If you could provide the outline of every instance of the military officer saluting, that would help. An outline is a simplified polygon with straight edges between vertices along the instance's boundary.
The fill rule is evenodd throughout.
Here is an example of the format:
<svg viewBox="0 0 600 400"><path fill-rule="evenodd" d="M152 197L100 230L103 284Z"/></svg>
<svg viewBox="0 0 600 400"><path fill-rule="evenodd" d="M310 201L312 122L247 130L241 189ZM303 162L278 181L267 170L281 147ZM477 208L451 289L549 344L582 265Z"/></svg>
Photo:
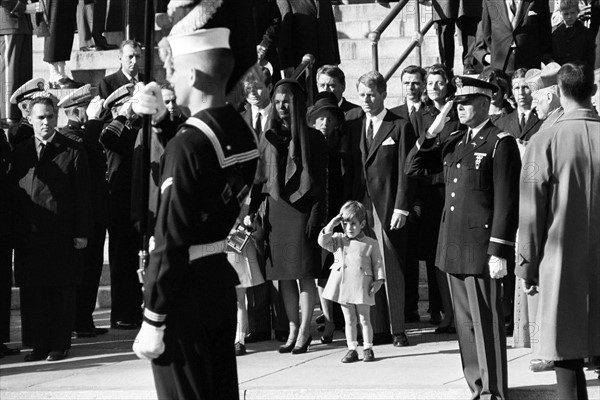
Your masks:
<svg viewBox="0 0 600 400"><path fill-rule="evenodd" d="M171 50L173 71L167 69L167 75L172 83L181 106L191 116L167 145L161 162L159 206L155 230L155 244L145 276L145 299L144 321L132 348L140 358L151 359L158 399L237 399L239 395L234 347L236 324L236 286L239 282L236 272L228 262L225 253L226 239L238 216L253 180L259 155L255 134L233 107L225 102L225 87L235 64L229 42L230 29L212 28L169 36L168 41ZM159 125L167 114L159 86L153 82L140 89L134 99L134 111L153 115L153 123Z"/></svg>
<svg viewBox="0 0 600 400"><path fill-rule="evenodd" d="M420 138L410 154L406 166L409 175L424 175L444 171L446 190L446 198L440 229L435 265L449 275L464 374L474 398L485 397L502 400L508 395L506 345L501 298L501 278L506 275L507 260L514 256L515 237L518 221L519 177L521 166L519 151L514 137L501 131L490 122L488 112L492 91L497 90L493 84L471 77L456 77L453 82L457 88L455 100L460 121L467 128L452 133L446 141L440 143L436 138L443 126L453 102L448 102L425 135Z"/></svg>

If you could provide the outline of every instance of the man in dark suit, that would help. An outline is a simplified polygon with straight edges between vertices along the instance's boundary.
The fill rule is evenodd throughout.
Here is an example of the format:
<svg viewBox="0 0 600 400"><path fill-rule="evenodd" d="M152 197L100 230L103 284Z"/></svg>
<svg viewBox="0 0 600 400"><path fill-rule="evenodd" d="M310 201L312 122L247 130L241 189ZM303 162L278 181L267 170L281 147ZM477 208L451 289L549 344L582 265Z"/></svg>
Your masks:
<svg viewBox="0 0 600 400"><path fill-rule="evenodd" d="M131 83L135 84L144 80L143 74L139 73L142 54L141 46L138 42L131 40L126 40L121 43L119 52L120 68L118 71L103 78L99 84L99 94L102 99L107 99L109 95L122 86Z"/></svg>
<svg viewBox="0 0 600 400"><path fill-rule="evenodd" d="M73 329L77 338L85 338L94 337L108 332L107 328L96 328L94 324L93 315L96 305L96 299L104 261L104 245L108 220L108 188L106 180L106 158L102 147L98 140L104 123L98 119L99 112L102 108L102 100L98 97L92 99L93 95L91 85L87 84L63 97L57 105L63 109L68 119L67 125L59 130L61 134L82 144L88 158L90 170L93 220L93 228L86 247L83 252L83 265L81 281L77 288L76 296L75 319ZM92 117L88 119L88 110Z"/></svg>
<svg viewBox="0 0 600 400"><path fill-rule="evenodd" d="M483 0L483 6L482 19L478 27L476 48L474 55L484 66L491 65L510 74L518 68L540 68L541 62L549 62L551 51L551 29L549 5L547 0Z"/></svg>
<svg viewBox="0 0 600 400"><path fill-rule="evenodd" d="M10 104L9 100L14 92L22 85L32 78L32 26L30 14L25 14L25 7L28 1L16 0L0 0L0 122L4 120L15 123L21 119L22 115L18 107Z"/></svg>
<svg viewBox="0 0 600 400"><path fill-rule="evenodd" d="M512 78L512 90L517 109L513 112L498 119L495 124L498 128L510 134L521 141L527 142L539 129L543 121L538 118L536 111L532 106L533 100L532 90L529 85L526 79L526 69L520 68L513 73Z"/></svg>
<svg viewBox="0 0 600 400"><path fill-rule="evenodd" d="M514 257L515 234L518 222L519 180L521 165L519 151L515 140L510 134L502 132L489 121L489 103L495 86L482 80L459 76L453 80L457 87L456 98L458 115L461 123L467 125L467 129L454 132L442 143L436 140L452 107L452 102L447 103L425 135L420 138L408 159L406 170L411 176L445 172L446 193L436 257L436 266L449 274L449 278L464 375L474 398L506 399L508 394L506 341L501 300L501 278L507 274L507 260Z"/></svg>
<svg viewBox="0 0 600 400"><path fill-rule="evenodd" d="M359 78L357 89L365 116L347 123L344 146L351 159L349 183L344 186L350 189L343 197L363 202L369 211L374 232L380 246L386 274L386 290L376 298L376 306L372 309L374 333L374 343L381 343L393 341L394 346L408 346L408 340L404 332L405 275L406 229L402 229L408 218L410 202L408 178L404 172L404 166L407 155L415 141L415 135L409 122L386 110L383 104L387 94L385 78L379 73L373 70ZM390 327L393 337L388 336Z"/></svg>
<svg viewBox="0 0 600 400"><path fill-rule="evenodd" d="M343 96L346 86L345 73L336 65L327 64L322 66L317 70L316 77L317 90L320 92L326 91L334 93L338 100L338 106L343 113L346 121L348 121L362 117L364 113L359 105L347 101Z"/></svg>
<svg viewBox="0 0 600 400"><path fill-rule="evenodd" d="M55 105L50 98L42 97L31 100L30 105L30 119L36 135L15 146L11 177L18 186L15 198L18 220L17 236L20 241L15 247L15 279L20 289L23 345L34 349L25 357L25 361L57 361L65 358L71 345L71 333L75 308L75 295L81 272L81 250L85 248L92 231L92 213L89 170L87 156L81 145L55 131L57 116Z"/></svg>
<svg viewBox="0 0 600 400"><path fill-rule="evenodd" d="M425 110L425 105L421 99L425 88L425 81L426 71L418 66L412 65L407 67L402 71L401 76L405 97L405 103L389 110L410 123L415 134L415 140L417 140L421 131L423 124L423 117ZM405 316L406 322L420 322L420 317L418 311L418 304L419 296L418 292L419 276L418 234L420 227L420 220L417 213L414 213L408 221L407 229L408 237L405 282ZM418 199L413 198L413 202L410 206L410 209L419 204Z"/></svg>

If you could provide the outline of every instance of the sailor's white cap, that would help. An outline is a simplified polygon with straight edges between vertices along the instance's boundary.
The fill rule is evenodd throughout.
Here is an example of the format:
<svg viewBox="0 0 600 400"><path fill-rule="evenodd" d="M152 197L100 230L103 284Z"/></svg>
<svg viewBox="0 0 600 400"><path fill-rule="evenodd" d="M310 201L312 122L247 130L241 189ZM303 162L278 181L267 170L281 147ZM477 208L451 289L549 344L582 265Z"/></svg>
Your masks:
<svg viewBox="0 0 600 400"><path fill-rule="evenodd" d="M230 31L228 28L218 27L219 28L201 29L188 33L180 34L167 37L171 50L173 58L183 55L191 54L214 49L230 49L229 39Z"/></svg>

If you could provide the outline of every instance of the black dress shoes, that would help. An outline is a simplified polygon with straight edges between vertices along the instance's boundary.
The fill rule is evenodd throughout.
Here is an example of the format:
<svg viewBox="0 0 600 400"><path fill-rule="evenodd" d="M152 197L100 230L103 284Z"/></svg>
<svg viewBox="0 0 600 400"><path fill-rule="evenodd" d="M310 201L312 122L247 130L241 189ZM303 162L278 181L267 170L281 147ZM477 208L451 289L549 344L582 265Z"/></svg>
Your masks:
<svg viewBox="0 0 600 400"><path fill-rule="evenodd" d="M139 324L132 322L121 321L117 321L117 322L111 324L112 329L130 330L134 330L139 328Z"/></svg>
<svg viewBox="0 0 600 400"><path fill-rule="evenodd" d="M378 345L391 344L393 343L393 339L391 334L387 333L375 333L373 336L373 345Z"/></svg>
<svg viewBox="0 0 600 400"><path fill-rule="evenodd" d="M248 343L254 343L264 341L269 341L271 338L270 332L250 332L245 335L245 342Z"/></svg>
<svg viewBox="0 0 600 400"><path fill-rule="evenodd" d="M355 350L349 350L347 354L342 358L341 362L344 363L350 363L355 362L359 360L357 351Z"/></svg>
<svg viewBox="0 0 600 400"><path fill-rule="evenodd" d="M27 362L31 362L45 360L48 356L49 352L48 350L38 349L33 349L33 351L28 354L24 357L24 361Z"/></svg>
<svg viewBox="0 0 600 400"><path fill-rule="evenodd" d="M235 355L238 356L244 355L247 353L245 345L239 342L236 342L235 345Z"/></svg>
<svg viewBox="0 0 600 400"><path fill-rule="evenodd" d="M67 358L68 354L68 350L63 350L59 351L50 351L46 359L46 360L51 362L54 361L59 361Z"/></svg>
<svg viewBox="0 0 600 400"><path fill-rule="evenodd" d="M402 333L393 335L393 346L396 347L404 347L409 346L409 342L407 337L405 333L404 332Z"/></svg>
<svg viewBox="0 0 600 400"><path fill-rule="evenodd" d="M5 356L9 356L16 355L20 353L20 349L15 349L7 347L5 344L0 344L0 358Z"/></svg>
<svg viewBox="0 0 600 400"><path fill-rule="evenodd" d="M374 354L372 349L370 348L364 350L363 362L371 362L375 360Z"/></svg>
<svg viewBox="0 0 600 400"><path fill-rule="evenodd" d="M55 82L50 81L48 84L50 89L74 89L83 86L82 82L77 82L67 77L68 78L62 78Z"/></svg>

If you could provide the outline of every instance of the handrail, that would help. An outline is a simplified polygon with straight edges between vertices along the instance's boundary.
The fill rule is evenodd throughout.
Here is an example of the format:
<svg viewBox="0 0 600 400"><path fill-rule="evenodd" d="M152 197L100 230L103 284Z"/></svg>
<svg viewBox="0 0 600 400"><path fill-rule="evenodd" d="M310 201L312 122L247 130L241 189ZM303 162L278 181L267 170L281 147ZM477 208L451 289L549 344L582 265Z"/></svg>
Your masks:
<svg viewBox="0 0 600 400"><path fill-rule="evenodd" d="M371 42L372 54L372 69L378 71L379 67L378 44L384 31L399 14L410 1L414 1L415 5L415 25L419 34L404 51L401 56L392 67L384 76L387 82L400 66L408 57L415 47L419 47L417 58L418 65L421 65L422 59L420 48L423 36L426 34L433 24L433 20L431 20L420 30L420 6L418 0L401 0L390 12L379 25L376 29L368 34L368 38Z"/></svg>
<svg viewBox="0 0 600 400"><path fill-rule="evenodd" d="M379 25L375 30L369 33L368 38L372 43L373 70L378 71L378 43L381 37L381 35L409 2L411 0L402 0L395 6L391 9L389 13Z"/></svg>
<svg viewBox="0 0 600 400"><path fill-rule="evenodd" d="M303 56L301 63L295 69L290 77L292 79L299 80L302 74L305 74L305 88L307 92L307 105L312 105L313 99L314 77L312 69L315 61L315 57L311 54L308 53Z"/></svg>
<svg viewBox="0 0 600 400"><path fill-rule="evenodd" d="M385 80L388 81L393 75L410 54L415 47L420 46L420 38L424 36L433 25L435 21L431 20L427 22L427 23L419 33L420 37L414 38L410 44L405 50L399 58L390 69L384 76Z"/></svg>

